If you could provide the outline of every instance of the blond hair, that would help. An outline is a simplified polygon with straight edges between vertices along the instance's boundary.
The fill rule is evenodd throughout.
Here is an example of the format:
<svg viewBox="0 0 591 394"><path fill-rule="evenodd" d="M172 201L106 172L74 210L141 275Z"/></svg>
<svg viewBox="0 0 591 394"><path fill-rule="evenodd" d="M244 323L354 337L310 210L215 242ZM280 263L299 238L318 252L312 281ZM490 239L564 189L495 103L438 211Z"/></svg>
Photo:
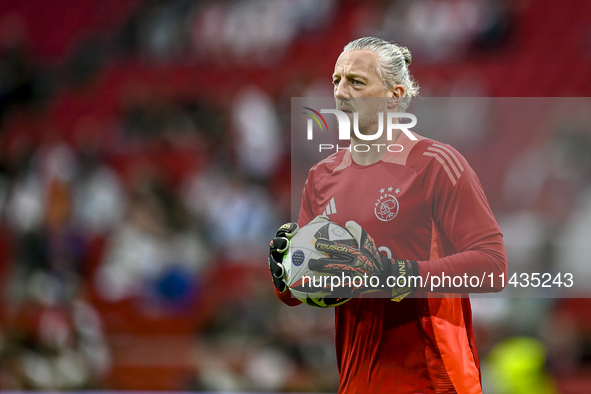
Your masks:
<svg viewBox="0 0 591 394"><path fill-rule="evenodd" d="M409 71L409 67L412 61L412 57L410 52L407 47L400 46L382 39L373 37L364 37L352 41L344 47L343 52L361 50L370 50L374 52L378 55L377 68L377 72L381 79L385 90L389 90L398 85L404 86L404 94L399 105L399 110L405 111L410 103L410 99L418 94L419 88L411 76Z"/></svg>

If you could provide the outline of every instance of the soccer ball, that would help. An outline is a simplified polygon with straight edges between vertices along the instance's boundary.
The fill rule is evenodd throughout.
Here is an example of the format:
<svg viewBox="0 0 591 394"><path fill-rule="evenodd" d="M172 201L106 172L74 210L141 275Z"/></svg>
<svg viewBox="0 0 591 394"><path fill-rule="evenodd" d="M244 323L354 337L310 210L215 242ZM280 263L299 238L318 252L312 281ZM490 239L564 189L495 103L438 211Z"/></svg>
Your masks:
<svg viewBox="0 0 591 394"><path fill-rule="evenodd" d="M316 250L315 245L317 239L321 238L330 240L339 243L357 247L357 242L345 227L329 221L312 222L299 230L290 241L290 245L283 262L286 271L285 282L294 297L309 305L322 308L338 306L344 303L350 299L336 296L331 293L331 279L330 274L316 272L309 269L308 264L310 259L317 259L329 257L324 253Z"/></svg>

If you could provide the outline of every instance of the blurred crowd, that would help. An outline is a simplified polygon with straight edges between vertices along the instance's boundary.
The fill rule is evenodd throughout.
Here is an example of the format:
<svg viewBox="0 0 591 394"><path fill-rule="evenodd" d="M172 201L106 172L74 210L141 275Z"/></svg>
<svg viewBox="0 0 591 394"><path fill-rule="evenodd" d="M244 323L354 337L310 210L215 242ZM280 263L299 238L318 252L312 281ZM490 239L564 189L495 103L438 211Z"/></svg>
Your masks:
<svg viewBox="0 0 591 394"><path fill-rule="evenodd" d="M221 391L282 391L335 392L338 380L333 344L333 311L306 307L288 308L276 300L266 265L267 243L280 224L291 219L290 144L290 97L332 95L330 73L343 44L362 35L377 35L407 45L413 53L415 73L425 96L527 96L524 73L537 85L538 56L523 51L524 43L533 45L537 38L527 27L553 15L553 2L483 0L357 1L267 0L131 0L118 3L118 23L76 25L76 18L56 16L56 30L76 30L70 41L50 53L39 50L34 11L23 2L0 6L0 282L0 388L13 390L144 389ZM581 99L564 111L558 108L550 125L526 123L537 115L535 109L519 108L521 124L475 131L465 124L455 124L455 133L433 136L457 147L477 171L505 235L510 264L517 270L570 271L583 281L591 280L589 238L591 232L591 124L589 103ZM493 298L473 300L475 330L483 365L483 378L490 394L576 392L591 391L591 303L589 299ZM591 88L591 78L584 75L563 85L551 84L540 96L580 95ZM576 42L582 70L588 70L591 62L589 10L569 9L586 21L587 42ZM486 101L471 101L469 122L490 117ZM108 14L108 2L84 0L78 6ZM523 74L514 75L498 57L511 58ZM508 81L505 91L498 81Z"/></svg>

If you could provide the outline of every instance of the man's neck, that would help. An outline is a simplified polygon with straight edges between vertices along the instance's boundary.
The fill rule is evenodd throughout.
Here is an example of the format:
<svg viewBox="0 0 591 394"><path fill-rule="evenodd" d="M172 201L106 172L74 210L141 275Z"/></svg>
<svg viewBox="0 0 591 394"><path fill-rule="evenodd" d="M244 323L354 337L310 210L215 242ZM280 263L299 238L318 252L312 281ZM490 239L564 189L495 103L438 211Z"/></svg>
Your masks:
<svg viewBox="0 0 591 394"><path fill-rule="evenodd" d="M366 141L358 139L354 136L351 137L351 152L353 161L360 165L370 165L375 163L382 159L384 155L388 152L388 145L395 143L401 133L401 130L395 129L392 133L392 140L388 140L386 131L383 133L381 137L375 140Z"/></svg>

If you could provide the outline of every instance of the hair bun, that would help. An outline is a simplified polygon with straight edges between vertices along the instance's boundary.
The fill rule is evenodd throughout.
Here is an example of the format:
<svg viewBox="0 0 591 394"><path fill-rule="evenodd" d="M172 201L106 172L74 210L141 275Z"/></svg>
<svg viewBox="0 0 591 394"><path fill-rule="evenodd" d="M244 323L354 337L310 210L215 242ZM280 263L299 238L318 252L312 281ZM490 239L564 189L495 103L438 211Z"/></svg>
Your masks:
<svg viewBox="0 0 591 394"><path fill-rule="evenodd" d="M411 53L408 49L407 47L400 47L401 52L404 58L405 62L407 66L411 66L410 65L412 61L412 57Z"/></svg>

